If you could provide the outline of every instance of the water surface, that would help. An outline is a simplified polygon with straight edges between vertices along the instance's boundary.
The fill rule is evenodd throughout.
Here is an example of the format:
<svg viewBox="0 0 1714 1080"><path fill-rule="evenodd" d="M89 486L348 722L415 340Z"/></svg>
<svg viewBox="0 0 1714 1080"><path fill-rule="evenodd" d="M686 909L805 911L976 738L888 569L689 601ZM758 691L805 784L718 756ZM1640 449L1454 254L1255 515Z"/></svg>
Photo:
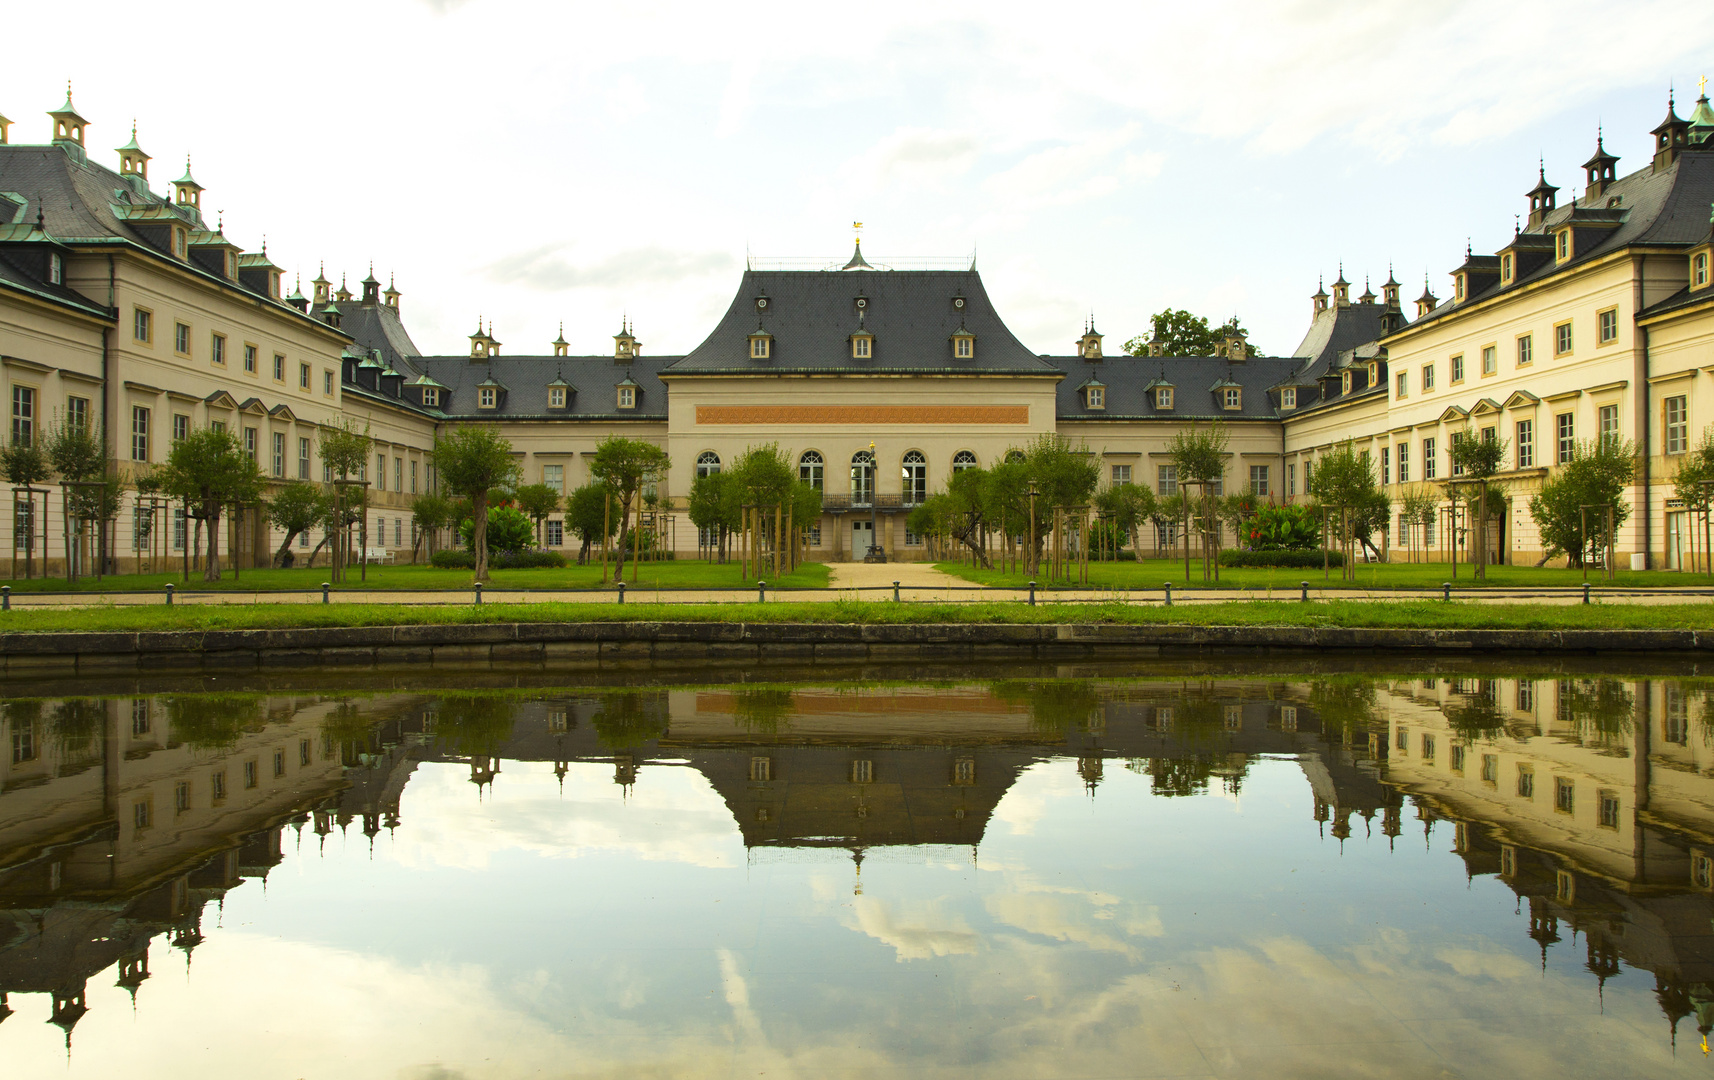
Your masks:
<svg viewBox="0 0 1714 1080"><path fill-rule="evenodd" d="M352 686L64 698L9 686L0 726L0 1068L7 1076L132 1077L1004 1077L1285 1076L1490 1077L1708 1074L1704 1039L1714 1021L1714 763L1705 683L1689 677L1499 674L1457 678L1415 674L1353 677L1256 674L1206 679L1016 677L627 686L547 685L478 692Z"/></svg>

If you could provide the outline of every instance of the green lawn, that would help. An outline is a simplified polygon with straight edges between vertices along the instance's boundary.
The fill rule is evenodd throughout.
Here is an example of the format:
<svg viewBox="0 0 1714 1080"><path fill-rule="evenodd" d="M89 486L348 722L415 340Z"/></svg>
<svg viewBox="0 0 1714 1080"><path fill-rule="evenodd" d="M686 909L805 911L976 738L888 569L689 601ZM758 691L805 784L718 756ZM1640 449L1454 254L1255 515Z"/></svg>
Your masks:
<svg viewBox="0 0 1714 1080"><path fill-rule="evenodd" d="M188 630L522 622L606 622L635 621L798 623L1064 623L1321 626L1474 629L1700 629L1714 626L1714 606L1693 604L1634 605L1620 603L1573 605L1443 603L1436 601L1333 601L1308 603L1253 600L1200 605L1042 604L1032 607L1018 600L963 603L896 603L886 600L837 600L828 602L699 604L595 604L558 601L415 606L389 605L248 604L15 610L0 614L0 632Z"/></svg>
<svg viewBox="0 0 1714 1080"><path fill-rule="evenodd" d="M1449 563L1358 564L1355 583L1342 581L1338 567L1325 579L1321 568L1220 568L1220 581L1207 583L1207 587L1259 590L1296 590L1305 579L1314 587L1346 587L1366 589L1438 588L1446 581L1459 588L1476 587L1471 566L1460 562L1455 579ZM1178 588L1186 583L1183 560L1150 559L1139 562L1091 562L1088 574L1091 586L1141 592L1161 590L1163 582L1170 581ZM1580 587L1584 579L1582 570L1503 565L1487 567L1486 586L1495 588ZM1714 587L1707 574L1688 574L1675 571L1620 571L1612 584L1622 587ZM936 565L941 570L977 584L1014 587L1027 586L1029 574L973 569L967 563L945 562ZM1204 587L1200 560L1192 559L1189 583L1194 587ZM1588 579L1593 586L1608 585L1600 571L1591 569ZM1044 577L1037 579L1041 587L1053 588ZM1057 587L1075 587L1070 582L1060 582Z"/></svg>
<svg viewBox="0 0 1714 1080"><path fill-rule="evenodd" d="M318 589L329 578L326 567L306 569L264 569L244 571L235 578L229 568L218 583L205 583L195 571L187 584L181 573L110 575L99 581L83 577L72 587L63 578L3 581L17 594L28 592L161 591L168 581L183 590L289 591ZM743 581L737 564L712 564L694 560L646 563L637 565L635 579L629 566L626 573L627 586L638 589L697 589L753 586L754 580ZM468 570L443 570L424 565L369 566L365 582L354 567L340 588L397 591L470 588L473 574ZM598 564L557 569L493 570L488 589L577 589L601 587L602 567ZM806 563L776 582L764 574L770 588L826 588L830 570L826 564Z"/></svg>

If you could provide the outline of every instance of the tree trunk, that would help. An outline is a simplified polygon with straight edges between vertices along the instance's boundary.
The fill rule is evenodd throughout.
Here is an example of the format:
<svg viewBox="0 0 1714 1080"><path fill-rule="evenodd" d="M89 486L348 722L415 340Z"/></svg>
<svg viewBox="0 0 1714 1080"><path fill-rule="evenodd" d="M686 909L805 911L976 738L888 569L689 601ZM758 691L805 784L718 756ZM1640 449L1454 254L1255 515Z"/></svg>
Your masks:
<svg viewBox="0 0 1714 1080"><path fill-rule="evenodd" d="M220 504L211 500L204 503L204 512L209 538L208 558L203 580L207 582L215 582L221 580L221 570L219 540Z"/></svg>
<svg viewBox="0 0 1714 1080"><path fill-rule="evenodd" d="M472 494L474 570L473 582L486 582L489 578L487 539L487 489L483 488Z"/></svg>
<svg viewBox="0 0 1714 1080"><path fill-rule="evenodd" d="M284 540L274 555L272 565L276 568L283 568L285 558L289 552L292 543L302 530L289 530L286 535Z"/></svg>
<svg viewBox="0 0 1714 1080"><path fill-rule="evenodd" d="M334 534L331 530L325 531L323 540L318 543L312 551L306 562L306 568L313 568L314 562L316 558L321 552L323 548L328 546Z"/></svg>
<svg viewBox="0 0 1714 1080"><path fill-rule="evenodd" d="M615 581L623 581L627 540L630 538L631 530L629 518L629 510L632 493L626 490L619 499L619 507L621 519L616 555L615 574Z"/></svg>

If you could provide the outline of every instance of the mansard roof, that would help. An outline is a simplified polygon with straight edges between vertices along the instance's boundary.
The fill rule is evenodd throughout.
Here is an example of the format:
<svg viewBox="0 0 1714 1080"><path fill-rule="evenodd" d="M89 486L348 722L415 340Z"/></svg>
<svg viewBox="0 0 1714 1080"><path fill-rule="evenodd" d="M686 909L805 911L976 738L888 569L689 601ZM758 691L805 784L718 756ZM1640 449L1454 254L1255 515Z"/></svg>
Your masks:
<svg viewBox="0 0 1714 1080"><path fill-rule="evenodd" d="M1039 358L1067 375L1056 387L1056 412L1061 420L1207 419L1278 419L1279 413L1267 390L1287 377L1299 362L1291 357L1255 357L1233 363L1222 357L1155 357L1118 354L1093 362L1078 356L1046 356ZM1226 410L1216 396L1219 389L1229 386L1242 387L1241 410ZM1081 392L1085 385L1104 385L1104 410L1089 411ZM1173 406L1168 409L1157 408L1153 390L1159 387L1175 388Z"/></svg>
<svg viewBox="0 0 1714 1080"><path fill-rule="evenodd" d="M708 374L760 374L817 372L947 374L999 373L1053 377L1057 370L1027 349L1000 319L976 271L859 270L855 271L746 271L727 311L708 338L666 371L667 377ZM875 336L871 358L853 359L848 339L859 324L856 300L860 294L867 299L861 327ZM956 360L950 339L962 328L975 335L974 357ZM749 339L759 327L772 335L771 356L753 359Z"/></svg>
<svg viewBox="0 0 1714 1080"><path fill-rule="evenodd" d="M666 420L667 392L658 373L681 358L669 356L637 357L623 364L611 356L548 356L498 356L482 359L459 356L418 357L412 362L426 380L415 384L445 387L439 412L448 416L493 419L589 419ZM506 388L496 408L478 409L476 389L484 384ZM616 387L628 379L639 388L635 408L617 409ZM552 386L572 386L565 407L548 407L548 389Z"/></svg>

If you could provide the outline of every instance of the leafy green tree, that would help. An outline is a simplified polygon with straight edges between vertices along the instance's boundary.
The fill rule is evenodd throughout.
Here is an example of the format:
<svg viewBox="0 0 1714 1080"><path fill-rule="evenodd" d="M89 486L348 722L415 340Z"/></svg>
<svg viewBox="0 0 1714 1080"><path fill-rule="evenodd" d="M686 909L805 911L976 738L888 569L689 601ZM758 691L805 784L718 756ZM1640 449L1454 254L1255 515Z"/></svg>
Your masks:
<svg viewBox="0 0 1714 1080"><path fill-rule="evenodd" d="M1141 523L1151 518L1156 511L1156 501L1153 491L1145 486L1128 483L1113 484L1095 496L1095 506L1115 535L1135 551L1138 547L1137 533Z"/></svg>
<svg viewBox="0 0 1714 1080"><path fill-rule="evenodd" d="M1461 470L1464 478L1477 484L1477 491L1474 499L1475 521L1479 523L1476 530L1477 540L1475 544L1474 575L1477 580L1485 580L1488 554L1485 523L1489 521L1488 500L1491 480L1502 468L1508 441L1495 438L1482 437L1467 431L1453 434L1450 454L1455 474Z"/></svg>
<svg viewBox="0 0 1714 1080"><path fill-rule="evenodd" d="M738 512L739 499L730 474L719 472L697 477L693 480L687 507L688 516L696 527L712 536L719 561L725 562L727 535L740 527Z"/></svg>
<svg viewBox="0 0 1714 1080"><path fill-rule="evenodd" d="M591 462L591 476L610 490L617 503L619 514L619 541L617 547L616 578L623 578L626 547L631 534L630 513L643 487L657 483L670 469L670 458L666 451L653 443L610 435L599 445ZM637 569L633 563L633 577Z"/></svg>
<svg viewBox="0 0 1714 1080"><path fill-rule="evenodd" d="M0 452L0 477L24 490L25 497L33 509L37 485L43 484L51 475L51 465L44 449L37 440L13 438ZM25 550L27 576L33 576L34 539ZM44 538L44 558L46 553L45 538L45 522L37 520L37 530Z"/></svg>
<svg viewBox="0 0 1714 1080"><path fill-rule="evenodd" d="M1425 486L1418 486L1405 491L1400 502L1400 512L1406 525L1422 527L1426 538L1426 528L1435 521L1441 501L1437 488ZM1410 534L1406 536L1407 550L1414 548L1414 540Z"/></svg>
<svg viewBox="0 0 1714 1080"><path fill-rule="evenodd" d="M471 501L470 519L474 522L471 545L475 563L473 579L480 582L489 580L489 547L487 542L488 510L491 489L504 486L514 481L520 471L510 443L495 426L482 425L456 428L445 437L436 439L433 454L437 475L448 490Z"/></svg>
<svg viewBox="0 0 1714 1080"><path fill-rule="evenodd" d="M1211 496L1210 486L1224 477L1229 436L1224 425L1215 421L1206 426L1196 423L1175 433L1167 448L1183 495L1184 523L1186 531L1185 554L1185 575L1189 581L1189 540L1190 516L1193 512L1199 515L1204 538L1204 581L1218 565L1219 529L1215 516L1216 505Z"/></svg>
<svg viewBox="0 0 1714 1080"><path fill-rule="evenodd" d="M516 553L530 548L536 537L535 528L528 517L516 508L508 506L490 506L487 510L486 540L490 550L507 553ZM475 529L473 520L467 519L460 524L460 535L466 547L473 549Z"/></svg>
<svg viewBox="0 0 1714 1080"><path fill-rule="evenodd" d="M1635 447L1629 440L1605 438L1575 444L1570 461L1558 467L1528 503L1543 540L1544 560L1564 552L1571 567L1583 567L1590 555L1603 549L1608 543L1606 506L1613 507L1612 526L1615 532L1629 519L1631 508L1622 496L1625 488L1632 482L1636 466ZM1596 507L1584 514L1583 506Z"/></svg>
<svg viewBox="0 0 1714 1080"><path fill-rule="evenodd" d="M436 550L437 540L442 530L453 524L453 503L442 494L431 491L414 497L411 504L413 520L418 536L426 542L427 554L432 558Z"/></svg>
<svg viewBox="0 0 1714 1080"><path fill-rule="evenodd" d="M518 509L534 523L537 548L542 546L542 523L550 516L560 510L561 497L558 491L548 484L541 483L523 486L517 489L514 496Z"/></svg>
<svg viewBox="0 0 1714 1080"><path fill-rule="evenodd" d="M309 531L316 524L324 521L329 511L329 496L316 485L303 481L294 481L281 488L269 502L267 510L269 521L285 535L273 559L274 567L284 567L291 556L291 546L298 536Z"/></svg>
<svg viewBox="0 0 1714 1080"><path fill-rule="evenodd" d="M665 695L659 692L622 691L602 694L599 710L591 717L591 724L603 746L615 749L631 748L661 737L669 729Z"/></svg>
<svg viewBox="0 0 1714 1080"><path fill-rule="evenodd" d="M220 581L219 523L224 510L236 505L255 505L261 501L264 479L257 464L245 450L236 433L210 427L192 430L182 439L174 443L161 470L163 491L190 507L189 516L203 523L210 538L204 581Z"/></svg>
<svg viewBox="0 0 1714 1080"><path fill-rule="evenodd" d="M1218 327L1211 327L1207 318L1182 310L1168 308L1151 317L1151 337L1134 336L1124 344L1125 351L1136 356L1148 355L1150 340L1162 343L1164 356L1214 356L1217 345L1233 332L1248 337L1236 315ZM1247 355L1258 355L1256 347L1246 345Z"/></svg>
<svg viewBox="0 0 1714 1080"><path fill-rule="evenodd" d="M578 560L580 564L587 563L592 545L610 539L619 531L618 519L609 513L609 489L601 483L590 483L575 489L567 500L565 521L569 530L579 538L581 545Z"/></svg>
<svg viewBox="0 0 1714 1080"><path fill-rule="evenodd" d="M1385 493L1378 487L1369 454L1357 451L1352 443L1346 441L1323 455L1316 463L1309 486L1310 492L1320 500L1330 515L1329 521L1345 555L1342 577L1356 577L1355 557L1357 545L1361 544L1378 556L1372 534L1385 528L1391 504Z"/></svg>
<svg viewBox="0 0 1714 1080"><path fill-rule="evenodd" d="M1708 514L1714 501L1714 424L1703 429L1699 445L1680 458L1672 480L1675 495L1692 515L1693 522L1702 515ZM1697 546L1707 547L1710 539L1707 535L1697 536L1693 534L1691 548L1693 553ZM1705 550L1702 557L1707 561L1710 554ZM1708 564L1714 567L1714 560Z"/></svg>
<svg viewBox="0 0 1714 1080"><path fill-rule="evenodd" d="M373 441L367 424L360 430L354 420L348 418L336 427L322 428L318 440L318 450L324 464L337 480L347 481L365 474ZM351 525L366 519L368 492L366 488L358 488L356 499L349 496L350 487L336 485L329 503L329 532L323 543L333 541L333 580L342 580L349 544L346 539Z"/></svg>

